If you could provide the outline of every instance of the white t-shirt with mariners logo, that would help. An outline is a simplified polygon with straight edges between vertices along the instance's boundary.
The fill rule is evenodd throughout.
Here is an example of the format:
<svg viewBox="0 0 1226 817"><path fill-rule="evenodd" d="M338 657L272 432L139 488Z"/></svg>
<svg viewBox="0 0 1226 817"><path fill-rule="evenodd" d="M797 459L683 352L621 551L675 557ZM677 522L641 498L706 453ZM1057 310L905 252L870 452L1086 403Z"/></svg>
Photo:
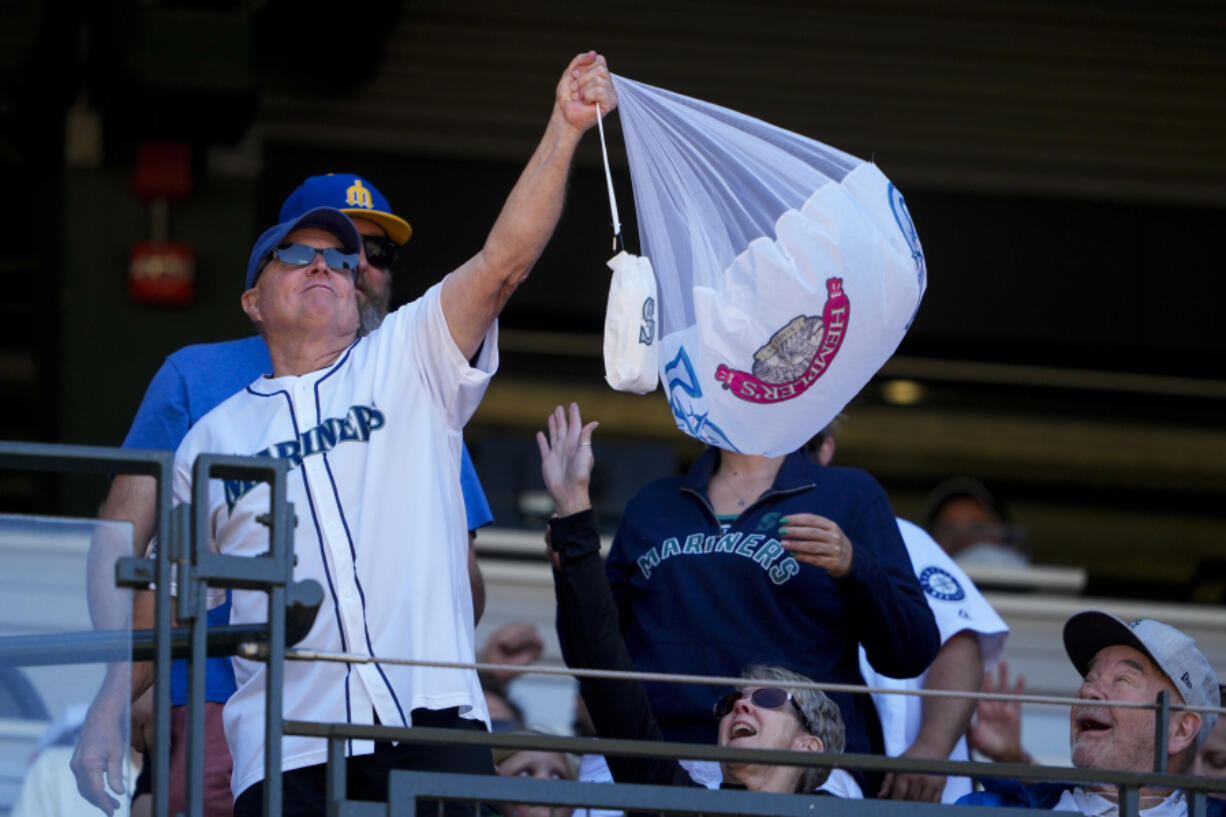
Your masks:
<svg viewBox="0 0 1226 817"><path fill-rule="evenodd" d="M450 337L436 284L421 298L390 315L378 330L356 342L330 367L302 376L261 378L217 407L191 428L175 456L175 500L190 501L192 465L200 452L271 456L291 460L286 491L296 514L294 579L316 579L324 589L324 603L301 648L449 662L472 662L475 656L473 609L467 570L468 538L460 484L461 430L477 407L497 363L497 325L486 334L476 365L471 367ZM365 724L410 725L410 710L459 707L463 716L488 723L488 715L475 671L375 664L286 661L283 714L287 719ZM235 796L263 778L265 665L235 658L237 691L225 707L225 728L234 761L232 785ZM270 507L267 485L214 479L210 486L209 531L214 551L252 557L268 550L268 528L255 520ZM283 740L283 770L326 762L324 740L287 735ZM267 597L262 592L234 590L231 620L234 624L266 621ZM355 740L346 750L351 754L371 753L374 744Z"/></svg>
<svg viewBox="0 0 1226 817"><path fill-rule="evenodd" d="M907 520L898 519L899 528L917 577L938 625L942 644L961 631L970 630L978 635L984 672L994 666L1003 651L1009 628L963 571L923 529ZM886 754L897 757L910 747L917 737L922 717L922 698L911 695L873 694L873 698L880 717ZM895 679L879 674L873 669L862 646L859 664L867 686L899 689L922 689L926 674L910 679ZM948 777L941 802L951 803L972 790L970 779L963 777ZM949 756L954 760L966 760L970 757L964 735Z"/></svg>

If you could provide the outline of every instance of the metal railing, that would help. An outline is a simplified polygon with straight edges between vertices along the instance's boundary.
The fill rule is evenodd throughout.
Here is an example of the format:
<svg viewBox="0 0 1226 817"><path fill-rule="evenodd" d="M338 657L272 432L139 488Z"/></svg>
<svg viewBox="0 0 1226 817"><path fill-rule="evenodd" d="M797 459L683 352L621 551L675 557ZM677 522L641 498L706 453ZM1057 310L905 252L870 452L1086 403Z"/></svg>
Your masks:
<svg viewBox="0 0 1226 817"><path fill-rule="evenodd" d="M285 733L329 740L327 812L331 817L416 814L407 803L418 797L458 801L513 802L694 814L794 814L835 813L855 816L926 815L950 817L1007 817L1017 812L1010 807L945 805L871 799L850 800L808 795L788 795L730 790L707 791L698 787L584 783L397 771L392 773L387 805L363 803L340 796L346 785L344 744L350 740L410 741L425 744L500 747L537 751L767 764L888 773L896 772L1058 782L1076 785L1113 785L1119 789L1120 817L1135 817L1139 812L1139 791L1143 786L1185 790L1189 817L1205 817L1207 791L1226 795L1226 781L1183 775L1082 769L985 762L938 760L723 747L699 744L432 729L285 721Z"/></svg>
<svg viewBox="0 0 1226 817"><path fill-rule="evenodd" d="M156 485L156 511L155 530L158 542L172 541L171 514L173 455L165 451L145 451L98 447L11 442L1 442L0 447L0 469L86 474L144 475L154 478ZM129 558L120 560L116 567L116 582L118 586L147 587L151 581L157 584L155 607L154 741L157 746L169 746L170 702L170 647L171 615L170 598L171 564L164 550L156 560ZM169 753L160 753L153 758L152 781L155 814L168 814ZM100 642L105 636L100 633L96 635Z"/></svg>
<svg viewBox="0 0 1226 817"><path fill-rule="evenodd" d="M159 546L154 558L124 557L116 562L116 585L143 591L155 584L154 630L133 633L130 655L127 637L105 631L0 639L0 664L26 665L154 660L154 746L170 745L170 669L173 646L189 660L188 706L187 799L188 817L201 817L203 800L205 657L246 651L263 654L268 662L266 752L265 814L281 815L281 729L283 660L288 637L300 638L308 631L324 594L316 581L293 582L293 508L286 498L287 462L271 458L201 455L194 464L192 502L172 507L173 455L169 452L82 446L0 442L0 469L149 476L156 480L156 533ZM258 520L269 528L269 551L256 559L221 555L209 551L207 502L210 479L239 479L270 485L270 510ZM268 624L217 628L207 627L206 594L209 587L254 589L268 592ZM169 751L154 751L151 784L154 814L169 814ZM177 588L177 618L188 623L186 629L172 629L172 583Z"/></svg>

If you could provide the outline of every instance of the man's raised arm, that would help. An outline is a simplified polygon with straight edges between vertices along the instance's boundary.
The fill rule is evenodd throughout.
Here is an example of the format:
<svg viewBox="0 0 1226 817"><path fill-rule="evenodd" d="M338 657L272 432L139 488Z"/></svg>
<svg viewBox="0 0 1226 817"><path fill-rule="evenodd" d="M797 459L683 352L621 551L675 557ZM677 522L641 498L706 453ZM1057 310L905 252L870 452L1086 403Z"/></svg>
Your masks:
<svg viewBox="0 0 1226 817"><path fill-rule="evenodd" d="M596 123L596 104L604 114L616 107L617 98L604 57L592 51L574 57L557 86L553 111L542 139L501 210L482 250L445 279L441 295L442 307L453 339L466 358L476 353L486 332L518 285L526 278L551 236L561 213L570 165L581 136Z"/></svg>

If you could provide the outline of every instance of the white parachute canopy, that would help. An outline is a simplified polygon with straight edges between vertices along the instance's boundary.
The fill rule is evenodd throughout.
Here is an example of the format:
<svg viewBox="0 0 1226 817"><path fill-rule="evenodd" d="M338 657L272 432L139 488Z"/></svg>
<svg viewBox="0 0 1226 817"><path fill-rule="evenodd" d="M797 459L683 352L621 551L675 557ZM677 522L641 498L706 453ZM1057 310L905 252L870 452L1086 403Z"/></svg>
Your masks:
<svg viewBox="0 0 1226 817"><path fill-rule="evenodd" d="M679 429L722 449L771 456L793 452L829 423L894 352L913 319L927 283L922 249L901 194L876 166L818 142L724 108L616 76L615 85L632 178L642 249L657 274L661 380Z"/></svg>

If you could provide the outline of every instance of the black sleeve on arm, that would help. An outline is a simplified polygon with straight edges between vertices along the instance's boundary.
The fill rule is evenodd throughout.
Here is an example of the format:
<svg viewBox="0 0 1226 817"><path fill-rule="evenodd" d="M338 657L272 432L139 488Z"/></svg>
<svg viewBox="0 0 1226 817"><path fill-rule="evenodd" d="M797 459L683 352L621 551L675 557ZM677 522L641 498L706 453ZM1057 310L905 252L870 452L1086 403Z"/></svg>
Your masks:
<svg viewBox="0 0 1226 817"><path fill-rule="evenodd" d="M891 508L883 493L863 512L855 533L847 532L855 547L851 573L837 581L855 615L851 617L859 641L863 644L871 664L878 672L896 678L914 677L928 668L940 648L940 632L917 580Z"/></svg>
<svg viewBox="0 0 1226 817"><path fill-rule="evenodd" d="M599 552L600 542L593 511L589 510L566 517L553 519L550 524L552 548L559 556L560 568L553 570L557 611L556 625L563 655L569 667L576 668L632 671L634 667L620 632L618 613ZM600 737L661 741L662 735L642 683L635 681L580 678L581 693ZM688 776L675 760L608 756L607 761L615 780L622 782L669 784L688 781Z"/></svg>

